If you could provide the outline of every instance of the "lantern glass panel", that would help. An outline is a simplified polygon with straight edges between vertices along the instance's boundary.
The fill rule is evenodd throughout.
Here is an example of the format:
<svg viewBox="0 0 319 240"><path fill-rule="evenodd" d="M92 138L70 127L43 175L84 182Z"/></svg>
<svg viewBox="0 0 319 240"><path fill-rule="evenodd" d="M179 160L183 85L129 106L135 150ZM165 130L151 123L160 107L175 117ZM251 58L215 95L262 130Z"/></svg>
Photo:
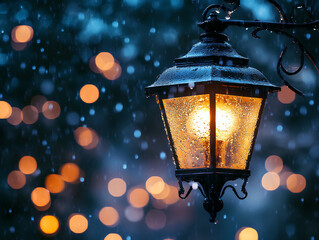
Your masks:
<svg viewBox="0 0 319 240"><path fill-rule="evenodd" d="M247 97L230 95L216 94L216 167L219 168L242 169L242 170L246 169L247 161L253 141L255 131L262 102L262 98Z"/></svg>
<svg viewBox="0 0 319 240"><path fill-rule="evenodd" d="M210 157L210 97L208 93L203 95L199 95L182 97L177 98L163 99L163 103L165 110L176 154L178 158L179 165L181 169L196 168L208 168L211 162Z"/></svg>

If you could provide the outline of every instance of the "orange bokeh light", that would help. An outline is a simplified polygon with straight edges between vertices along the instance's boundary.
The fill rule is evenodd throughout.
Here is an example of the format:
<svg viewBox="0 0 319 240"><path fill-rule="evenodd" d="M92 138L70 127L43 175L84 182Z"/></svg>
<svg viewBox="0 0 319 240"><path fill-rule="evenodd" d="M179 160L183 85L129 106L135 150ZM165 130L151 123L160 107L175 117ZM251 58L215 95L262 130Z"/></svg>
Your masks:
<svg viewBox="0 0 319 240"><path fill-rule="evenodd" d="M150 229L154 230L158 230L164 228L166 223L166 216L164 212L157 210L150 210L146 215L145 220L146 224Z"/></svg>
<svg viewBox="0 0 319 240"><path fill-rule="evenodd" d="M128 200L131 205L136 208L140 208L144 207L148 204L149 200L149 197L148 192L141 188L136 188L134 189L129 191L128 196Z"/></svg>
<svg viewBox="0 0 319 240"><path fill-rule="evenodd" d="M145 184L146 190L151 194L160 194L163 190L164 192L165 184L165 183L161 177L157 176L153 176L149 178L148 178Z"/></svg>
<svg viewBox="0 0 319 240"><path fill-rule="evenodd" d="M104 239L105 240L122 240L122 238L119 234L113 233L111 233L107 235Z"/></svg>
<svg viewBox="0 0 319 240"><path fill-rule="evenodd" d="M24 174L19 171L15 170L11 172L10 172L7 179L8 184L11 188L16 189L20 189L24 187L26 183L26 178Z"/></svg>
<svg viewBox="0 0 319 240"><path fill-rule="evenodd" d="M262 186L263 186L265 190L269 191L273 191L277 189L280 185L280 178L278 174L274 172L268 172L263 176L262 181Z"/></svg>
<svg viewBox="0 0 319 240"><path fill-rule="evenodd" d="M50 215L45 215L47 216L43 216L40 221L39 226L41 230L44 234L51 235L55 234L58 231L59 227L59 223L58 219L54 216Z"/></svg>
<svg viewBox="0 0 319 240"><path fill-rule="evenodd" d="M46 189L42 187L38 187L34 189L31 194L31 199L35 206L40 207L44 207L51 203L49 202L51 201L50 192Z"/></svg>
<svg viewBox="0 0 319 240"><path fill-rule="evenodd" d="M62 179L66 182L73 183L77 181L79 177L80 173L80 169L79 168L76 164L72 163L66 163L61 167L60 172Z"/></svg>
<svg viewBox="0 0 319 240"><path fill-rule="evenodd" d="M155 199L162 200L163 200L169 196L170 192L170 186L167 184L165 184L163 191L159 194L152 194L152 195Z"/></svg>
<svg viewBox="0 0 319 240"><path fill-rule="evenodd" d="M108 79L109 80L114 80L118 79L121 75L122 71L121 65L115 62L113 66L108 70L103 72L104 77Z"/></svg>
<svg viewBox="0 0 319 240"><path fill-rule="evenodd" d="M291 89L290 90L288 86L282 86L281 89L281 91L277 93L278 100L282 103L284 104L288 104L292 103L295 99L296 94Z"/></svg>
<svg viewBox="0 0 319 240"><path fill-rule="evenodd" d="M126 183L123 179L119 178L115 178L110 181L109 180L108 186L108 190L110 194L114 197L120 197L125 194L126 190Z"/></svg>
<svg viewBox="0 0 319 240"><path fill-rule="evenodd" d="M281 158L279 156L275 155L272 155L268 157L265 162L265 167L267 171L272 172L280 173L283 168L283 162Z"/></svg>
<svg viewBox="0 0 319 240"><path fill-rule="evenodd" d="M77 143L84 148L88 150L94 149L98 145L99 141L99 137L97 133L92 129L85 127L78 127L74 132L74 136Z"/></svg>
<svg viewBox="0 0 319 240"><path fill-rule="evenodd" d="M82 101L89 104L93 103L97 101L99 97L99 90L95 85L91 84L85 84L80 90L80 97Z"/></svg>
<svg viewBox="0 0 319 240"><path fill-rule="evenodd" d="M110 70L113 66L115 61L113 55L107 52L100 52L95 58L95 64L98 69L103 72L104 71Z"/></svg>
<svg viewBox="0 0 319 240"><path fill-rule="evenodd" d="M22 110L23 114L23 122L26 124L31 124L35 123L38 119L39 112L38 112L37 108L31 105L27 105L29 106L25 106Z"/></svg>
<svg viewBox="0 0 319 240"><path fill-rule="evenodd" d="M7 119L11 116L12 112L12 108L10 104L8 102L4 101L0 101L0 119Z"/></svg>
<svg viewBox="0 0 319 240"><path fill-rule="evenodd" d="M101 209L99 213L99 218L102 223L107 226L111 227L116 226L119 220L119 215L117 211L112 207L105 207Z"/></svg>
<svg viewBox="0 0 319 240"><path fill-rule="evenodd" d="M27 175L31 174L35 172L37 168L37 163L35 158L31 156L25 156L21 158L19 162L19 168L21 172Z"/></svg>
<svg viewBox="0 0 319 240"><path fill-rule="evenodd" d="M254 229L250 227L244 227L240 229L239 229L236 234L235 239L236 240L258 240L258 232Z"/></svg>
<svg viewBox="0 0 319 240"><path fill-rule="evenodd" d="M88 227L88 220L81 214L72 214L69 218L69 222L68 220L70 230L74 233L79 234L80 234L86 231Z"/></svg>
<svg viewBox="0 0 319 240"><path fill-rule="evenodd" d="M303 191L305 189L306 185L306 181L305 177L299 174L291 174L287 179L286 185L287 185L288 190L292 192L293 193L299 193Z"/></svg>
<svg viewBox="0 0 319 240"><path fill-rule="evenodd" d="M20 124L22 122L23 116L22 111L18 108L16 107L12 107L12 112L11 116L7 119L8 123L10 123L10 124L15 126Z"/></svg>
<svg viewBox="0 0 319 240"><path fill-rule="evenodd" d="M51 174L47 176L45 180L45 186L50 192L56 194L54 193L59 193L63 191L65 187L65 184L61 176L57 174Z"/></svg>
<svg viewBox="0 0 319 240"><path fill-rule="evenodd" d="M61 111L59 103L58 103L55 101L48 101L43 104L42 109L43 115L48 119L55 119L60 115Z"/></svg>
<svg viewBox="0 0 319 240"><path fill-rule="evenodd" d="M21 25L14 27L12 31L11 30L11 35L12 41L16 42L17 43L25 43L31 41L33 37L34 33L33 28L27 25Z"/></svg>
<svg viewBox="0 0 319 240"><path fill-rule="evenodd" d="M167 197L162 200L167 204L174 204L180 200L178 193L178 189L177 188L173 186L169 186L169 193Z"/></svg>

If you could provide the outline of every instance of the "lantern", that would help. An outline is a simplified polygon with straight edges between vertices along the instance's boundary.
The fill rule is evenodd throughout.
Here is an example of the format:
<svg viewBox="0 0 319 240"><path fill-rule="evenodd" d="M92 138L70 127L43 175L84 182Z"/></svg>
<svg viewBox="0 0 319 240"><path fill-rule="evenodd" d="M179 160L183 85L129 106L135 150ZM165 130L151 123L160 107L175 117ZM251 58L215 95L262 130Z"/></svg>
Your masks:
<svg viewBox="0 0 319 240"><path fill-rule="evenodd" d="M183 57L175 59L175 66L162 73L154 83L145 89L147 96L155 95L160 108L165 128L169 141L176 169L176 176L180 183L180 198L184 192L182 181L191 182L198 182L202 186L201 191L205 198L203 207L211 214L211 221L215 221L216 213L224 207L221 198L226 188L224 185L228 180L244 179L242 190L244 197L239 197L234 187L230 186L234 191L237 197L243 199L248 195L245 186L250 173L249 166L251 157L264 104L268 93L279 90L279 88L269 83L263 74L254 68L248 66L248 59L239 55L231 46L226 35L216 31L206 31L201 37L201 42L195 44L189 52Z"/></svg>

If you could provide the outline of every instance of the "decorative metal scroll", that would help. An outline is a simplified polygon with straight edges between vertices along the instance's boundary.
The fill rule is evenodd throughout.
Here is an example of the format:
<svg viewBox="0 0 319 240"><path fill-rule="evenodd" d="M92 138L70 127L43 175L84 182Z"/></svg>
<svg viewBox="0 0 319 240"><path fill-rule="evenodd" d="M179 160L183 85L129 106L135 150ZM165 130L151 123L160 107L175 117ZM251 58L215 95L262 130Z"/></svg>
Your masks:
<svg viewBox="0 0 319 240"><path fill-rule="evenodd" d="M224 0L224 3L219 5L215 4L208 6L203 12L202 17L204 23L214 18L214 20L210 23L217 25L209 28L218 31L223 30L229 26L236 26L248 28L252 27L256 29L252 33L252 37L260 39L258 35L259 31L267 31L283 35L291 39L291 43L298 47L300 54L300 61L299 65L295 71L289 71L283 64L283 60L288 48L287 44L281 52L277 65L277 72L283 83L296 93L299 95L304 96L302 92L290 84L287 79L283 75L283 73L289 76L296 75L304 68L305 56L309 59L319 74L319 70L312 55L296 37L286 31L286 30L300 28L307 29L315 31L319 29L319 20L314 21L314 17L304 4L296 4L293 9L289 18L280 5L274 0L266 0L276 8L280 16L280 22L249 21L243 20L230 20L231 14L239 8L240 4L240 0ZM296 23L293 17L293 10L304 10L307 15L307 21L303 23ZM225 19L217 19L217 15L219 14L220 10L224 11L226 15Z"/></svg>

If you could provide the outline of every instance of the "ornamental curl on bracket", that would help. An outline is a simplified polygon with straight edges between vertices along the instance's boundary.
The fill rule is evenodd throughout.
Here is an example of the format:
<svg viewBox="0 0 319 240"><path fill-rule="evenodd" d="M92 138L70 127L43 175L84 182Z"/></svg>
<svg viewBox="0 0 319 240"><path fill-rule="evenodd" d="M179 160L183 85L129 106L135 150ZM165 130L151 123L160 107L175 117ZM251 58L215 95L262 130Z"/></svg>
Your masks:
<svg viewBox="0 0 319 240"><path fill-rule="evenodd" d="M282 74L283 73L290 76L298 74L303 69L305 60L304 61L306 55L319 74L319 70L314 58L311 54L297 38L292 34L285 31L291 29L302 28L317 31L319 28L319 20L314 21L314 18L310 10L303 4L295 4L289 18L287 16L285 12L279 4L274 0L266 0L276 8L280 16L280 22L249 21L243 20L230 20L232 13L240 7L240 0L224 0L222 5L214 4L209 6L203 11L202 18L202 22L198 24L198 25L207 31L223 32L228 26L236 26L248 28L252 27L255 28L252 33L253 38L260 39L259 32L262 31L268 31L272 33L281 34L291 39L291 43L298 47L300 54L300 62L297 70L290 72L283 64L283 60L288 48L287 44L281 52L277 65L277 72L283 83L293 91L299 95L304 96L302 92L290 84ZM297 23L293 17L293 10L304 10L308 17L306 22L302 23ZM225 19L219 19L217 17L221 10L226 13Z"/></svg>

